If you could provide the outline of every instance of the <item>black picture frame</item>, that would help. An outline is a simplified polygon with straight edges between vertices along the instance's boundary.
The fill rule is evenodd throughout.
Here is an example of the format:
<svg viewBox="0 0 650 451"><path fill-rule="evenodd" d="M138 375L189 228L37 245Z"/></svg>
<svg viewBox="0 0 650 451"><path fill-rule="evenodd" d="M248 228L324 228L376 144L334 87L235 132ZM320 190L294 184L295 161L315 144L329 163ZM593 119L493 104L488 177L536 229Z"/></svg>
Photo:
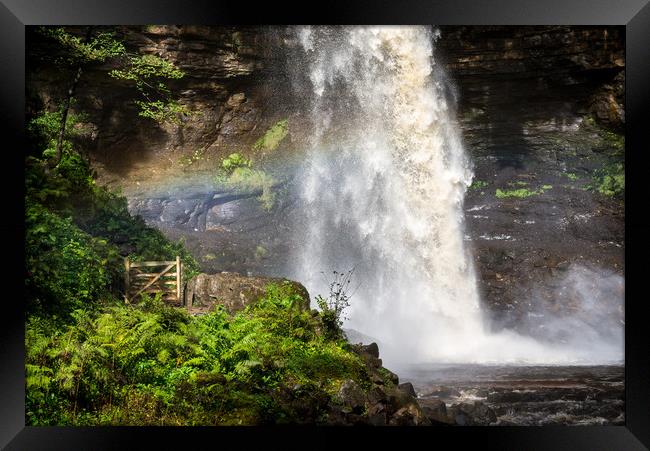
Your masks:
<svg viewBox="0 0 650 451"><path fill-rule="evenodd" d="M136 440L145 440L152 448L173 449L201 440L217 448L226 438L236 439L247 449L251 438L269 443L272 438L290 446L339 445L352 434L364 436L364 447L416 439L425 446L438 446L442 437L453 440L453 447L471 442L483 449L549 450L553 449L592 450L638 450L650 448L650 335L644 308L648 298L643 289L648 267L646 235L650 228L643 214L648 192L642 171L647 171L647 155L650 151L645 135L650 99L650 0L589 0L399 1L330 1L317 5L267 4L254 6L246 2L149 0L0 0L0 66L2 70L0 122L4 128L2 181L5 195L15 196L15 201L4 205L5 219L3 233L6 244L15 244L15 256L6 257L6 283L18 288L10 295L6 290L1 314L0 343L0 447L13 450L52 449L130 449ZM626 307L625 382L626 399L625 426L540 427L384 428L363 429L301 428L299 432L315 436L300 444L286 428L126 428L26 427L24 411L24 352L23 265L23 160L25 88L25 25L129 24L161 24L165 23L200 24L333 24L540 25L554 24L577 25L624 25L626 37L626 234ZM11 146L6 145L8 138L15 143Z"/></svg>

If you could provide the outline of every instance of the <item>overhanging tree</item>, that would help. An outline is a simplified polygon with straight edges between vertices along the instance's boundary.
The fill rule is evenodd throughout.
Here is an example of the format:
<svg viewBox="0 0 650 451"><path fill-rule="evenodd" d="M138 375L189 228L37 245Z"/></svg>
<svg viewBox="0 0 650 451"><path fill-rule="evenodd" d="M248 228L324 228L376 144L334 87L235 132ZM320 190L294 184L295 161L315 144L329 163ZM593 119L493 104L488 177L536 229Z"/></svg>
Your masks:
<svg viewBox="0 0 650 451"><path fill-rule="evenodd" d="M136 54L128 51L124 45L112 31L99 30L89 25L80 33L73 33L62 27L40 27L39 33L57 43L54 56L49 55L45 58L53 58L56 66L62 70L73 74L60 108L60 118L57 132L54 157L47 163L50 169L56 167L61 161L65 144L66 128L69 123L69 113L75 97L78 84L84 73L89 69L111 62L115 68L108 72L109 76L132 83L138 93L134 101L138 108L139 116L151 119L159 123L170 122L180 124L182 115L186 115L190 112L174 98L166 82L182 78L185 74L168 60L151 54Z"/></svg>

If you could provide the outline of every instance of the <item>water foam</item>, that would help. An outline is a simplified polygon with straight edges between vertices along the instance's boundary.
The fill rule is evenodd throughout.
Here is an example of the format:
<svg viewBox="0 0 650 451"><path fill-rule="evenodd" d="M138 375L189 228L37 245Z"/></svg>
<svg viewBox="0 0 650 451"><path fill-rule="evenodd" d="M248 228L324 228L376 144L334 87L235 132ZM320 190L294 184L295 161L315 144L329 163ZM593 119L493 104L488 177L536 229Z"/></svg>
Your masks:
<svg viewBox="0 0 650 451"><path fill-rule="evenodd" d="M429 27L301 27L298 35L311 86L310 119L312 124L310 148L299 181L303 216L291 276L304 283L311 293L327 293L331 271L355 268L355 281L361 283L353 296L347 326L385 342L382 354L389 364L420 361L518 363L573 363L593 360L593 355L576 354L570 347L544 345L513 332L489 333L483 319L472 257L464 242L463 199L474 173L464 149L442 69L434 57L434 44L438 34Z"/></svg>

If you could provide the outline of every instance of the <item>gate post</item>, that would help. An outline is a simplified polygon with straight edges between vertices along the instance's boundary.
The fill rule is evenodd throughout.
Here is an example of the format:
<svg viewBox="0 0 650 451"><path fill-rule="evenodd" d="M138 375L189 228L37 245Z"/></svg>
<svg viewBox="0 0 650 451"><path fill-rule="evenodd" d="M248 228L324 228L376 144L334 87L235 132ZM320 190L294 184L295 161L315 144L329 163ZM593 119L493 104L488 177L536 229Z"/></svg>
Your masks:
<svg viewBox="0 0 650 451"><path fill-rule="evenodd" d="M130 288L130 262L128 257L125 257L124 261L125 267L125 274L124 278L125 282L125 292L124 296L125 300L125 303L129 303L128 295Z"/></svg>
<svg viewBox="0 0 650 451"><path fill-rule="evenodd" d="M177 255L176 260L176 268L177 296L177 300L183 304L183 300L181 298L181 265L180 256Z"/></svg>

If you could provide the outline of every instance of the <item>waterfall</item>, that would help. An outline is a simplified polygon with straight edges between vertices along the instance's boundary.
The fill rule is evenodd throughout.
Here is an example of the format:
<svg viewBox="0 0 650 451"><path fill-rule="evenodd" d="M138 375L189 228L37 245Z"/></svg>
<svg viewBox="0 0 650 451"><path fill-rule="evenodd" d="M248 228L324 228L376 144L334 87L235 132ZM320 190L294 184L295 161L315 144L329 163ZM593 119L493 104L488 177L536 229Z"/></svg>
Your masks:
<svg viewBox="0 0 650 451"><path fill-rule="evenodd" d="M435 58L434 46L438 33L428 27L303 27L297 31L303 67L308 71L308 88L303 90L311 124L309 148L298 181L302 217L296 231L296 247L290 275L304 283L312 294L327 294L332 272L355 269L351 286L354 290L345 326L379 339L383 357L390 363L436 361L484 362L575 361L571 350L551 349L512 332L490 334L484 324L472 257L464 239L463 198L473 176L471 163L465 152L442 69Z"/></svg>

